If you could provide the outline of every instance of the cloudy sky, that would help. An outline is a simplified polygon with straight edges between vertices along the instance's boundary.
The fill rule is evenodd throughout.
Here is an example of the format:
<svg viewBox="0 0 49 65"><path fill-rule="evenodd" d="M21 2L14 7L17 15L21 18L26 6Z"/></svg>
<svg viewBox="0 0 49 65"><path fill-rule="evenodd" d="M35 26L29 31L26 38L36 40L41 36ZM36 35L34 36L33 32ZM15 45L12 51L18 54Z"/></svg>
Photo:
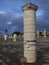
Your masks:
<svg viewBox="0 0 49 65"><path fill-rule="evenodd" d="M49 0L0 0L0 33L5 33L6 28L8 31L6 32L10 34L14 32L14 31L18 31L23 32L23 19L24 19L22 10L21 9L22 6L28 2L32 2L32 3L37 5L38 7L38 9L36 13L37 13L36 17L37 29L41 31L45 30L43 29L45 28L49 33Z"/></svg>

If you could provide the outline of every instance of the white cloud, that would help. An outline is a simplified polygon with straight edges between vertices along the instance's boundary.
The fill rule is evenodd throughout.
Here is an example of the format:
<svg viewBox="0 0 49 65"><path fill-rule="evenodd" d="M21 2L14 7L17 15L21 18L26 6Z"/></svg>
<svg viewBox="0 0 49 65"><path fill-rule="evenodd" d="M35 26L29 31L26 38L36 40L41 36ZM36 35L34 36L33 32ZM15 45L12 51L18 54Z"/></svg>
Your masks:
<svg viewBox="0 0 49 65"><path fill-rule="evenodd" d="M36 14L37 18L39 18L43 17L43 16L45 12L43 11L45 10L38 10L37 12L37 16Z"/></svg>
<svg viewBox="0 0 49 65"><path fill-rule="evenodd" d="M7 12L3 11L0 11L0 14L5 14Z"/></svg>
<svg viewBox="0 0 49 65"><path fill-rule="evenodd" d="M8 26L9 25L13 23L10 21L7 22Z"/></svg>

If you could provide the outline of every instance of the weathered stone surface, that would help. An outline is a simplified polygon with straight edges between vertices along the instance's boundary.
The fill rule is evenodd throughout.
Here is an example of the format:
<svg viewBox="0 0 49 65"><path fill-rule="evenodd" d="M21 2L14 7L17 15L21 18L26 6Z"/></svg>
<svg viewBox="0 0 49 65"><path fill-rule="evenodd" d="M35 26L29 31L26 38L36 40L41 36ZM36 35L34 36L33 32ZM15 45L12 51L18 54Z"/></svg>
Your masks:
<svg viewBox="0 0 49 65"><path fill-rule="evenodd" d="M37 6L36 6L31 3L27 3L29 4L24 5L22 8L24 12L24 41L26 41L26 43L24 43L24 56L25 62L29 63L33 63L36 62L36 14ZM29 65L29 64L28 63L28 65Z"/></svg>

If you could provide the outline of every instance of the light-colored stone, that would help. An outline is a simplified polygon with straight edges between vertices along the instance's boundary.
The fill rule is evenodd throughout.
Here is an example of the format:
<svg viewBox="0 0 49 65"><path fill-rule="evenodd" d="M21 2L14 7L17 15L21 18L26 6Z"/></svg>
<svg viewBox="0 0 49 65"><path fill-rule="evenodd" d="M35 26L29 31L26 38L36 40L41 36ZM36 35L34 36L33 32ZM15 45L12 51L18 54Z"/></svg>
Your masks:
<svg viewBox="0 0 49 65"><path fill-rule="evenodd" d="M39 38L39 30L37 30L37 38Z"/></svg>
<svg viewBox="0 0 49 65"><path fill-rule="evenodd" d="M22 9L24 12L24 58L26 58L26 61L24 61L28 63L32 63L36 62L36 14L37 6L32 4L33 3L29 3L25 5L22 7ZM25 41L26 41L26 42L25 43Z"/></svg>
<svg viewBox="0 0 49 65"><path fill-rule="evenodd" d="M34 40L32 41L36 40L36 33L32 32L34 33L25 33L24 36L24 40Z"/></svg>
<svg viewBox="0 0 49 65"><path fill-rule="evenodd" d="M13 36L14 43L16 40L17 35L15 33Z"/></svg>
<svg viewBox="0 0 49 65"><path fill-rule="evenodd" d="M5 33L4 38L6 41L7 39L7 35Z"/></svg>
<svg viewBox="0 0 49 65"><path fill-rule="evenodd" d="M46 30L44 28L44 38L46 38Z"/></svg>

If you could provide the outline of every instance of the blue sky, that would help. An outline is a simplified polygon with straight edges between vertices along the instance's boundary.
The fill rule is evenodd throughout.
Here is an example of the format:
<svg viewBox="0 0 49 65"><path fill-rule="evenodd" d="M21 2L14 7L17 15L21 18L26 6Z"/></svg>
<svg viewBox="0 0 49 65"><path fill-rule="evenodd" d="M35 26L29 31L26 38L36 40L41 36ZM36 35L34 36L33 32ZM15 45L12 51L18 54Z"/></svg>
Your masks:
<svg viewBox="0 0 49 65"><path fill-rule="evenodd" d="M5 29L8 29L8 32L6 32L10 34L14 32L14 31L18 31L22 32L23 30L23 19L24 19L22 10L21 9L22 6L27 3L30 2L38 6L38 9L36 13L37 13L36 17L36 21L37 25L36 25L38 30L43 31L45 27L45 29L49 32L49 0L0 0L0 33L5 33Z"/></svg>

